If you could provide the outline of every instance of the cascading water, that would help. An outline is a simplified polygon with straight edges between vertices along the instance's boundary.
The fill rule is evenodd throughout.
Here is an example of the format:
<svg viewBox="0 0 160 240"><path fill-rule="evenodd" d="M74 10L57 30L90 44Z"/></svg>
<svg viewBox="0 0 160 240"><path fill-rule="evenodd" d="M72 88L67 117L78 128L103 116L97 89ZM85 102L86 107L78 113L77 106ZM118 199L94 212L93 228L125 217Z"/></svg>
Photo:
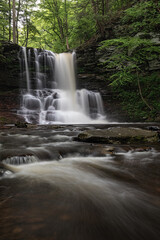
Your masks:
<svg viewBox="0 0 160 240"><path fill-rule="evenodd" d="M47 124L59 123L70 124L75 123L79 124L104 123L105 119L102 100L100 93L89 91L85 89L76 90L76 84L74 63L75 53L67 53L55 54L50 51L39 51L35 48L32 55L29 49L28 51L23 47L20 54L21 57L22 75L25 78L27 90L23 90L22 95L22 101L21 108L18 113L24 116L26 121L30 123Z"/></svg>
<svg viewBox="0 0 160 240"><path fill-rule="evenodd" d="M93 240L159 240L160 232L160 147L157 143L152 147L144 147L144 145L111 145L92 143L76 142L75 137L79 133L92 128L96 132L96 126L79 126L62 125L54 127L46 126L25 129L21 128L1 129L0 136L0 240ZM101 130L105 130L106 125L98 126Z"/></svg>
<svg viewBox="0 0 160 240"><path fill-rule="evenodd" d="M27 59L26 48L24 47L22 47L23 55L24 59L25 71L26 78L27 88L27 92L30 92L30 82L29 71Z"/></svg>

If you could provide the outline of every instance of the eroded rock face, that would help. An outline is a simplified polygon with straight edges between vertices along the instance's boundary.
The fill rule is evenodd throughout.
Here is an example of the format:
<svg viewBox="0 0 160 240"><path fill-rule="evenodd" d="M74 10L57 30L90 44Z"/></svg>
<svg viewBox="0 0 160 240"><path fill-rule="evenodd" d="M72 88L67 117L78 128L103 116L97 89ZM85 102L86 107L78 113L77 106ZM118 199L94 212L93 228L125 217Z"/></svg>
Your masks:
<svg viewBox="0 0 160 240"><path fill-rule="evenodd" d="M0 42L0 83L0 87L1 91L7 91L17 89L19 89L19 80L20 66L18 57L18 53L20 49L20 46L11 42Z"/></svg>
<svg viewBox="0 0 160 240"><path fill-rule="evenodd" d="M0 124L13 123L15 123L18 119L19 121L23 120L16 114L17 110L18 109L20 104L19 93L19 78L20 68L19 64L18 53L20 48L21 47L16 44L14 44L10 42L2 42L1 40L0 45Z"/></svg>
<svg viewBox="0 0 160 240"><path fill-rule="evenodd" d="M78 47L76 51L77 57L77 70L79 82L79 86L87 89L92 91L96 89L101 93L102 98L104 102L104 108L108 117L109 121L121 122L128 121L145 121L139 115L139 119L133 116L130 117L127 112L122 109L122 105L120 101L116 98L117 94L113 92L111 87L109 77L114 73L119 70L115 67L110 68L104 67L103 63L113 55L116 50L116 46L110 46L104 49L99 50L100 44L100 40L94 42L87 47L82 48ZM119 22L115 23L111 28L112 30L108 36L106 36L106 39L113 39L126 36L125 27L120 24ZM152 60L146 59L146 63L144 67L149 76L153 71L159 73L160 71L160 58L157 53L157 59ZM154 46L160 46L160 34L139 32L134 36L143 39L150 39ZM139 46L133 46L128 53L128 55L132 55L133 53L138 51ZM158 117L155 121L159 121Z"/></svg>
<svg viewBox="0 0 160 240"><path fill-rule="evenodd" d="M94 42L90 47L83 48L76 48L77 68L78 88L84 88L89 90L94 91L98 90L100 93L102 97L104 106L105 113L107 114L107 120L112 121L128 121L130 120L128 115L126 111L123 110L121 105L119 101L115 99L115 95L113 94L111 86L109 86L109 81L106 80L109 79L110 74L112 74L115 69L106 69L101 65L113 52L115 48L116 47L109 47L107 50L103 51L99 51L100 46L98 42Z"/></svg>
<svg viewBox="0 0 160 240"><path fill-rule="evenodd" d="M114 144L119 144L142 143L151 143L158 142L158 133L153 131L145 130L138 128L134 128L116 127L112 127L108 129L98 130L88 130L81 133L80 133L76 139L76 140L81 141L88 142Z"/></svg>

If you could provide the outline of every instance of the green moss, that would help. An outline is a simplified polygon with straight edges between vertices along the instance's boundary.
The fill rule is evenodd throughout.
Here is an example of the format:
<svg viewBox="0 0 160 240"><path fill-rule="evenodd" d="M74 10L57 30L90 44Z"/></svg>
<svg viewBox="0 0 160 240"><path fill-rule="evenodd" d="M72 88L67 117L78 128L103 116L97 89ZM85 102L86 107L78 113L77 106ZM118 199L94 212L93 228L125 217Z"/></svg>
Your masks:
<svg viewBox="0 0 160 240"><path fill-rule="evenodd" d="M3 124L7 122L7 118L3 117L0 117L0 123Z"/></svg>

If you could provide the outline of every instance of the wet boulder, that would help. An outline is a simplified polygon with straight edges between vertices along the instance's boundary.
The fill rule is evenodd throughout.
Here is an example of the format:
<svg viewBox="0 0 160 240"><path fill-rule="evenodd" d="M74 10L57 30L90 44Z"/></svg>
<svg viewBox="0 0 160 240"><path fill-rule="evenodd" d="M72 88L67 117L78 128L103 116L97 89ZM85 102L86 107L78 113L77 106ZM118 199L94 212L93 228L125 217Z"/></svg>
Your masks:
<svg viewBox="0 0 160 240"><path fill-rule="evenodd" d="M121 144L140 143L147 143L158 142L158 134L155 132L148 130L144 130L139 128L123 127L111 127L111 128L100 130L90 130L84 131L78 135L75 140L87 142L99 143L116 144Z"/></svg>
<svg viewBox="0 0 160 240"><path fill-rule="evenodd" d="M33 96L29 94L28 94L26 95L25 95L23 100L25 108L31 110L39 110L41 108L41 104L40 100Z"/></svg>

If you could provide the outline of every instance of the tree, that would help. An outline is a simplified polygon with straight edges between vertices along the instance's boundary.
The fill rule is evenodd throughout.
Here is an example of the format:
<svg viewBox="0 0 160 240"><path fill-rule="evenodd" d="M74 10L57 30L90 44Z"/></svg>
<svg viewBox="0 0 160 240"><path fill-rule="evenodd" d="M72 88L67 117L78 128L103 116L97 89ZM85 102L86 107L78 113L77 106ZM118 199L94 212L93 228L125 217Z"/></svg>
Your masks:
<svg viewBox="0 0 160 240"><path fill-rule="evenodd" d="M38 45L44 48L46 47L54 51L59 52L63 51L70 48L73 48L89 40L95 33L95 21L90 0L63 0L65 1L59 0L42 0L39 9L36 13L34 18L32 18L34 27L36 27L37 31L35 31L34 39Z"/></svg>
<svg viewBox="0 0 160 240"><path fill-rule="evenodd" d="M130 8L126 9L120 20L122 25L121 26L128 24L128 28L124 37L106 40L102 42L101 50L107 49L107 48L112 46L113 51L110 56L108 56L103 64L108 69L112 69L110 76L110 78L108 77L109 82L116 94L123 102L124 109L126 109L131 116L140 116L145 118L158 116L160 109L160 102L156 100L159 99L159 95L160 87L159 83L160 79L159 72L154 71L150 71L150 63L155 62L159 62L160 47L152 40L152 34L157 35L157 30L160 23L159 10L160 2L158 6L156 2L149 0L147 1L139 2ZM122 28L126 30L126 27Z"/></svg>
<svg viewBox="0 0 160 240"><path fill-rule="evenodd" d="M56 45L59 50L62 49L69 48L69 44L68 19L68 10L71 3L70 1L52 0L42 0L40 5L40 9L36 16L41 22L41 28L38 27L37 29L42 36L43 34L45 43L46 45L46 34L48 37L48 45Z"/></svg>
<svg viewBox="0 0 160 240"><path fill-rule="evenodd" d="M9 16L8 20L9 24L9 41L11 41L11 0L8 1L9 11Z"/></svg>
<svg viewBox="0 0 160 240"><path fill-rule="evenodd" d="M68 36L68 18L67 5L67 1L65 0L64 4L65 2L65 22L66 36L66 43L67 49L69 49Z"/></svg>
<svg viewBox="0 0 160 240"><path fill-rule="evenodd" d="M79 1L73 1L71 7L71 12L69 20L69 25L70 39L72 48L76 47L86 42L92 38L96 33L96 22L93 14L92 7L90 0L86 1L87 0L83 0Z"/></svg>
<svg viewBox="0 0 160 240"><path fill-rule="evenodd" d="M35 9L37 0L27 0L29 1L23 0L19 0L17 4L17 23L16 27L17 35L17 39L20 44L27 47L30 39L30 35L32 31L32 29L33 29L37 28L33 25L32 21L33 23L32 19L34 19L35 11L36 11ZM20 27L18 27L18 23L20 22ZM39 23L36 24L39 25Z"/></svg>
<svg viewBox="0 0 160 240"><path fill-rule="evenodd" d="M19 18L21 7L21 0L19 0L18 3L17 9L16 20L16 40L18 44L19 38L19 33L18 26Z"/></svg>
<svg viewBox="0 0 160 240"><path fill-rule="evenodd" d="M103 16L105 12L104 7L104 1L92 0L91 1L92 5L95 18L98 32L103 38L105 33L104 28L104 21L102 21L102 16ZM102 13L101 11L102 8Z"/></svg>
<svg viewBox="0 0 160 240"><path fill-rule="evenodd" d="M15 0L13 0L12 12L13 14L13 43L16 43L16 13L15 4Z"/></svg>
<svg viewBox="0 0 160 240"><path fill-rule="evenodd" d="M0 7L0 39L5 40L9 39L8 38L8 16L9 18L8 13L9 7L8 3L4 0L1 0Z"/></svg>

